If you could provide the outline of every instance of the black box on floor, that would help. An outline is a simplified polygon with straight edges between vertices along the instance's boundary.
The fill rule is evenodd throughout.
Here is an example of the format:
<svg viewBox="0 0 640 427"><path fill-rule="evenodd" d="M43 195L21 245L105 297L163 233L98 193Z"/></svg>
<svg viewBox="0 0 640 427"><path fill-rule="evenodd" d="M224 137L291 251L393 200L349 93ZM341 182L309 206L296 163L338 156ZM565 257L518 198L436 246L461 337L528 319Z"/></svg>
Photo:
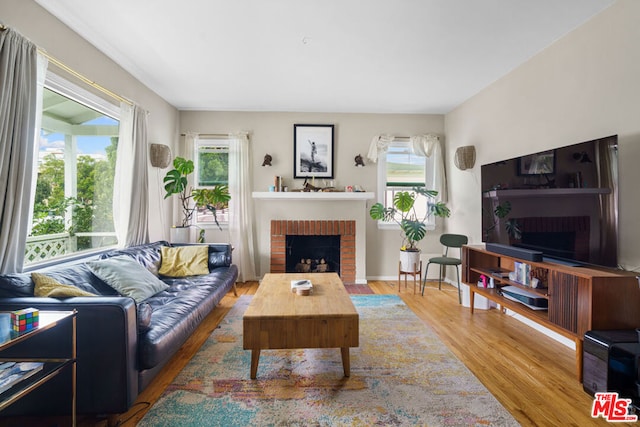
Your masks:
<svg viewBox="0 0 640 427"><path fill-rule="evenodd" d="M615 352L614 350L618 344L638 343L638 333L634 330L605 330L601 331L589 331L585 333L583 347L583 389L593 396L596 392L613 391L619 391L629 380L636 381L636 377L628 378L626 373L629 371L628 360L619 356L624 352Z"/></svg>

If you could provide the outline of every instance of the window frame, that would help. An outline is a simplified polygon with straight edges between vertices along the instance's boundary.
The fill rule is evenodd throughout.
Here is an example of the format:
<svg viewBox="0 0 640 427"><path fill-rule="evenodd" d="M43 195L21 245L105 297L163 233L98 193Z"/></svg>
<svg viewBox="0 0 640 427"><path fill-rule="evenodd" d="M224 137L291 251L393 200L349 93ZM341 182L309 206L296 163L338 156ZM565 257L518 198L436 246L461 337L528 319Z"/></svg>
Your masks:
<svg viewBox="0 0 640 427"><path fill-rule="evenodd" d="M199 165L200 155L199 157L201 147L226 147L226 150L228 157L230 153L231 138L227 137L198 137L195 142L193 149L194 164L193 187L194 189L207 188L212 188L215 186L203 186L199 185L200 179L200 172ZM213 222L202 222L198 221L198 210L196 209L194 221L195 226L200 228L207 229L211 228L218 229L218 226ZM229 207L227 207L227 219L225 221L218 219L218 223L223 230L228 229L229 225ZM227 186L229 182L229 172L227 168Z"/></svg>
<svg viewBox="0 0 640 427"><path fill-rule="evenodd" d="M387 162L388 150L383 150L378 156L377 178L378 202L387 207L385 203L386 196L388 191L408 191L414 186L420 185L387 186ZM425 182L420 186L426 186L427 173L434 167L433 158L425 157L415 154L410 140L395 138L390 145L395 147L402 146L409 150L413 156L424 158L424 168ZM400 230L399 223L392 221L377 220L377 229ZM427 231L435 230L436 227L434 214L427 218L426 227ZM425 196L425 202L428 203L428 200Z"/></svg>
<svg viewBox="0 0 640 427"><path fill-rule="evenodd" d="M109 101L92 92L47 69L43 87L69 99L88 108L96 111L117 121L119 126L122 121L120 105ZM64 255L39 261L28 263L26 257L23 262L23 271L27 272L84 259L91 258L118 247L118 244L98 248L72 252ZM33 188L31 196L29 212L29 234L31 230L35 200L35 188L37 181L38 169L37 165L39 148L39 143L42 127L42 110L45 106L40 105L39 118L36 123L36 139L34 162L36 162L33 172Z"/></svg>

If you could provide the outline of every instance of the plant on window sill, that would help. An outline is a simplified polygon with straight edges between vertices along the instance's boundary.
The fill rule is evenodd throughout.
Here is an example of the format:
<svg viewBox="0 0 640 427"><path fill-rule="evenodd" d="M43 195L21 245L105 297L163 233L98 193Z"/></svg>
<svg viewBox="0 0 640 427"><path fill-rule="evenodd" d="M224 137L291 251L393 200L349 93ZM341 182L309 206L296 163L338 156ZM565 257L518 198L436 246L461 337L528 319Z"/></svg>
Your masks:
<svg viewBox="0 0 640 427"><path fill-rule="evenodd" d="M399 225L403 235L403 245L400 250L418 252L416 244L425 237L427 229L427 221L430 216L445 217L450 217L450 209L442 202L434 202L438 192L434 190L429 190L419 187L415 187L410 191L404 191L398 192L394 195L392 207L385 208L382 203L375 203L370 209L370 215L373 220L392 221ZM416 200L417 194L423 195L427 197L427 211L423 218L418 216L414 206Z"/></svg>
<svg viewBox="0 0 640 427"><path fill-rule="evenodd" d="M204 207L212 212L215 222L219 229L222 229L217 218L217 211L227 207L231 197L228 191L228 186L224 185L217 185L211 188L194 189L188 184L188 176L194 172L194 164L192 160L187 160L181 157L176 157L173 162L174 169L168 171L163 180L166 193L164 199L176 194L180 201L182 217L181 222L181 227L190 227L194 212L200 207Z"/></svg>

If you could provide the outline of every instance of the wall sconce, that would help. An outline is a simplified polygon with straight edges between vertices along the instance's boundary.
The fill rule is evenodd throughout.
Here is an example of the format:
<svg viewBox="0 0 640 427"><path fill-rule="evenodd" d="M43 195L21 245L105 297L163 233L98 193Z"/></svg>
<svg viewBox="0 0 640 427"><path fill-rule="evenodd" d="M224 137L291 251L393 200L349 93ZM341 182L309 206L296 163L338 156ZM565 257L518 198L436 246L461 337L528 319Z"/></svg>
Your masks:
<svg viewBox="0 0 640 427"><path fill-rule="evenodd" d="M356 155L354 159L356 168L357 167L364 167L365 165L364 161L361 155L359 154L357 155Z"/></svg>
<svg viewBox="0 0 640 427"><path fill-rule="evenodd" d="M271 162L272 162L273 159L271 155L267 153L266 155L265 153L264 159L262 164L263 168L265 166L272 166Z"/></svg>
<svg viewBox="0 0 640 427"><path fill-rule="evenodd" d="M476 152L475 151L475 146L464 146L457 148L454 158L454 162L457 168L461 170L465 170L471 168L475 165Z"/></svg>
<svg viewBox="0 0 640 427"><path fill-rule="evenodd" d="M584 151L580 152L577 152L572 154L573 159L578 162L583 163L592 163L592 161L589 157L588 154Z"/></svg>
<svg viewBox="0 0 640 427"><path fill-rule="evenodd" d="M150 146L150 162L153 167L158 167L163 169L170 165L171 159L171 150L167 145L152 143Z"/></svg>

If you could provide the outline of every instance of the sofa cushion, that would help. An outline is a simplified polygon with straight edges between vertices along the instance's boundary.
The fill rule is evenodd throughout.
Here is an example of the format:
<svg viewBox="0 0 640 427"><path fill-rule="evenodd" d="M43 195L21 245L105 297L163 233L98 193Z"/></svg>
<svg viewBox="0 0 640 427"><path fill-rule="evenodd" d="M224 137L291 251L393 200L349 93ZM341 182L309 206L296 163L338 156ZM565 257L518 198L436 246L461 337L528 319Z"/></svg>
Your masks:
<svg viewBox="0 0 640 427"><path fill-rule="evenodd" d="M97 296L96 294L82 290L72 285L63 284L54 279L53 278L43 274L34 272L30 275L35 284L34 291L34 296L39 297L44 297L63 298L81 296Z"/></svg>
<svg viewBox="0 0 640 427"><path fill-rule="evenodd" d="M209 254L209 268L211 269L221 267L228 267L231 263L231 257L229 253L225 252L221 252L210 249Z"/></svg>
<svg viewBox="0 0 640 427"><path fill-rule="evenodd" d="M168 278L162 279L171 286L166 290L155 295L146 300L153 308L153 315L150 330L139 338L139 361L141 369L151 369L166 359L168 355L175 353L198 325L209 313L232 286L238 274L237 265L216 269L207 275L178 278Z"/></svg>
<svg viewBox="0 0 640 427"><path fill-rule="evenodd" d="M164 246L169 246L169 243L165 241L159 241L157 242L149 243L132 247L110 251L101 255L100 258L103 259L124 255L128 256L135 260L142 265L153 274L157 276L161 260L160 248Z"/></svg>
<svg viewBox="0 0 640 427"><path fill-rule="evenodd" d="M141 303L136 305L137 313L137 329L139 334L141 334L148 331L150 328L152 318L153 310L150 304L146 302Z"/></svg>
<svg viewBox="0 0 640 427"><path fill-rule="evenodd" d="M0 277L0 298L26 297L34 297L34 284L29 274L24 274L12 273L14 274L7 274Z"/></svg>
<svg viewBox="0 0 640 427"><path fill-rule="evenodd" d="M114 257L96 261L90 261L86 263L93 273L99 277L122 295L133 298L138 304L153 295L169 287L131 257L124 255Z"/></svg>
<svg viewBox="0 0 640 427"><path fill-rule="evenodd" d="M63 267L56 267L40 271L60 283L71 284L82 290L96 295L113 296L118 296L117 292L98 277L91 272L87 265L83 264L74 264ZM29 273L15 273L0 276L0 298L25 297L34 297L34 283Z"/></svg>
<svg viewBox="0 0 640 427"><path fill-rule="evenodd" d="M159 271L160 275L171 277L180 277L209 274L208 259L208 246L200 245L201 246L161 247L161 265Z"/></svg>

